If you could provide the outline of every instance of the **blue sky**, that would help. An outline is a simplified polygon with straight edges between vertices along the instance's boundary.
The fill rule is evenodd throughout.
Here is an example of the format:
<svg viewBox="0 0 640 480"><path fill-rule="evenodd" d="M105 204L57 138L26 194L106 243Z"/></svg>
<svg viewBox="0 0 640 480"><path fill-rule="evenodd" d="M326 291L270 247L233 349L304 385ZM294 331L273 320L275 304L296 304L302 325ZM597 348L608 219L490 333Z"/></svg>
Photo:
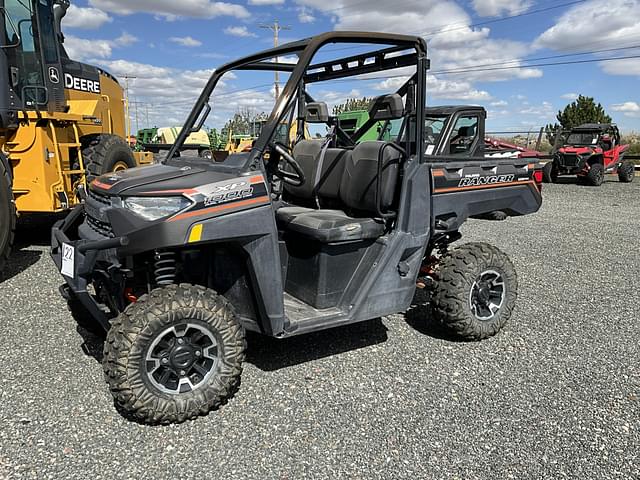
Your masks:
<svg viewBox="0 0 640 480"><path fill-rule="evenodd" d="M233 3L204 0L74 0L63 25L67 49L73 58L101 65L121 79L126 75L137 77L129 81L132 100L136 100L139 127L152 125L165 126L181 123L213 68L233 58L270 47L273 41L272 31L259 27L277 20L291 29L281 32L281 43L330 30L372 30L423 35L427 39L432 63L428 101L430 105L468 103L484 105L489 112L488 130L532 130L554 120L555 113L579 93L597 98L624 131L640 131L640 58L600 62L607 57L640 56L640 0L473 0L463 1L443 0L244 0ZM209 123L215 127L237 108L269 110L273 93L270 76L245 74L226 80L222 88L231 93L214 107L218 113ZM334 104L352 95L380 95L379 84L361 81L358 85L336 84L318 93L326 100ZM596 59L593 63L544 67L531 64ZM508 70L467 71L496 65L521 66ZM595 51L601 52L578 56L572 54ZM567 56L540 60L534 60L559 55Z"/></svg>

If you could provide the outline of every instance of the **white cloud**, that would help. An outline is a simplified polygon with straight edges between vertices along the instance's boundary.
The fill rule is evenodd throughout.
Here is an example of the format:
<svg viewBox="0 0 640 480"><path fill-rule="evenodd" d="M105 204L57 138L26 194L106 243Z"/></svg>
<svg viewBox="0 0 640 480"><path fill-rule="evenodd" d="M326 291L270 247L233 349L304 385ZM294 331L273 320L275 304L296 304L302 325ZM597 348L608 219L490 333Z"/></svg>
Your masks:
<svg viewBox="0 0 640 480"><path fill-rule="evenodd" d="M129 85L130 100L140 102L145 106L138 111L139 119L146 120L147 109L149 116L150 125L167 126L179 125L184 121L196 98L208 80L212 72L211 70L181 70L118 59L120 60L97 60L96 62L118 78L122 78L126 75L136 78L130 80ZM132 116L136 113L132 111Z"/></svg>
<svg viewBox="0 0 640 480"><path fill-rule="evenodd" d="M279 5L284 4L284 0L248 0L248 4L257 6L272 5Z"/></svg>
<svg viewBox="0 0 640 480"><path fill-rule="evenodd" d="M348 99L356 98L360 99L364 96L359 89L352 89L348 91L320 90L312 93L313 96L317 101L321 101L327 103L330 112L334 106L344 103Z"/></svg>
<svg viewBox="0 0 640 480"><path fill-rule="evenodd" d="M467 12L452 0L406 0L400 9L396 3L385 0L370 0L363 8L361 0L295 0L301 6L314 9L331 17L337 30L397 32L400 24L402 33L426 36L429 46L429 55L434 73L443 70L466 68L484 63L503 63L509 61L510 66L520 66L522 62L515 60L529 53L530 47L523 42L492 38L490 28L471 28L471 18ZM536 78L542 76L542 70L530 68L516 68L507 70L488 71L464 73L464 81L498 81L516 78Z"/></svg>
<svg viewBox="0 0 640 480"><path fill-rule="evenodd" d="M198 47L202 45L202 42L190 36L187 36L183 37L170 37L169 40L170 41L179 45L186 47Z"/></svg>
<svg viewBox="0 0 640 480"><path fill-rule="evenodd" d="M580 51L592 49L596 50L635 45L640 39L640 23L637 16L631 12L640 12L640 0L589 0L584 3L573 7L563 14L554 25L537 37L532 46L538 48L547 48L559 51ZM626 59L625 60L601 62L600 67L607 73L615 75L631 75L640 76L640 59ZM614 56L618 54L609 52L606 56ZM626 53L631 54L627 49Z"/></svg>
<svg viewBox="0 0 640 480"><path fill-rule="evenodd" d="M90 61L101 66L120 79L127 75L134 78L129 81L130 100L138 102L138 122L141 127L147 124L147 113L149 118L148 126L178 126L183 123L214 70L207 69L195 70L184 70L124 60L104 60L95 58ZM227 72L218 83L212 99L213 111L206 125L220 128L238 109L248 108L255 112L270 112L274 104L273 85L261 88L245 88L241 85L233 83L237 78L233 72ZM135 125L135 109L131 110L132 124Z"/></svg>
<svg viewBox="0 0 640 480"><path fill-rule="evenodd" d="M232 16L238 18L248 18L250 15L247 9L243 6L231 3L206 0L183 0L179 1L171 0L89 0L90 5L102 10L122 15L128 15L139 12L152 14L170 20L183 17L202 18L212 18L220 16Z"/></svg>
<svg viewBox="0 0 640 480"><path fill-rule="evenodd" d="M257 37L257 35L249 31L246 26L230 26L224 29L224 33L230 35L240 37Z"/></svg>
<svg viewBox="0 0 640 480"><path fill-rule="evenodd" d="M70 5L64 18L62 24L64 28L74 28L90 30L93 29L97 29L113 20L106 12L96 8L86 8L78 7L74 5Z"/></svg>
<svg viewBox="0 0 640 480"><path fill-rule="evenodd" d="M135 43L139 40L138 38L126 32L123 32L121 36L117 38L112 42L114 46L119 47L124 47L129 46Z"/></svg>
<svg viewBox="0 0 640 480"><path fill-rule="evenodd" d="M223 59L228 58L228 55L222 54L223 53L211 52L200 52L202 53L197 53L193 55L196 57L208 59Z"/></svg>
<svg viewBox="0 0 640 480"><path fill-rule="evenodd" d="M561 98L573 101L574 99L575 101L578 97L578 94L576 93L567 93L562 95L561 94Z"/></svg>
<svg viewBox="0 0 640 480"><path fill-rule="evenodd" d="M623 60L602 62L599 63L604 72L614 75L627 75L636 76L640 77L640 59L627 59Z"/></svg>
<svg viewBox="0 0 640 480"><path fill-rule="evenodd" d="M476 12L481 16L497 16L505 14L511 15L524 12L534 3L530 0L473 0L472 4Z"/></svg>
<svg viewBox="0 0 640 480"><path fill-rule="evenodd" d="M103 59L111 57L112 53L113 41L96 39L94 40L83 39L70 35L66 35L64 46L70 58L80 61L86 60L89 58L96 58Z"/></svg>
<svg viewBox="0 0 640 480"><path fill-rule="evenodd" d="M475 89L470 82L462 81L455 81L443 79L429 73L427 80L427 92L428 98L454 100L478 101L483 100L490 100L492 97L487 91ZM372 86L373 89L381 91L391 91L396 90L402 86L409 78L409 76L394 76L394 78L386 79Z"/></svg>
<svg viewBox="0 0 640 480"><path fill-rule="evenodd" d="M439 78L433 75L429 75L427 79L427 93L429 97L434 98L453 100L478 101L483 100L490 100L492 97L487 91L474 88L470 82L464 81L455 81Z"/></svg>
<svg viewBox="0 0 640 480"><path fill-rule="evenodd" d="M75 60L84 61L91 58L106 59L111 57L114 49L130 46L139 40L136 37L124 31L121 36L113 40L95 39L86 39L77 37L70 35L65 36L64 46L70 58Z"/></svg>
<svg viewBox="0 0 640 480"><path fill-rule="evenodd" d="M310 9L303 7L302 7L298 9L298 21L301 23L311 23L315 22L316 19L314 15L312 14Z"/></svg>
<svg viewBox="0 0 640 480"><path fill-rule="evenodd" d="M551 121L555 118L555 110L552 104L546 100L541 103L536 105L529 105L521 109L517 112L521 115L524 115L532 117L530 120L526 120L522 123L529 124L532 122L543 123Z"/></svg>
<svg viewBox="0 0 640 480"><path fill-rule="evenodd" d="M278 57L278 62L280 63L293 64L297 64L297 63L299 59L296 55L290 55L286 56ZM275 62L275 58L269 61Z"/></svg>
<svg viewBox="0 0 640 480"><path fill-rule="evenodd" d="M623 43L627 43L640 39L640 23L635 15L629 13L640 11L640 0L588 0L588 1L573 7L563 14L553 26L541 34L534 42L535 46L550 48L556 50L567 50L577 48L584 49L597 43L598 48L605 48L609 46L619 46Z"/></svg>
<svg viewBox="0 0 640 480"><path fill-rule="evenodd" d="M611 108L612 111L620 112L629 117L640 117L640 103L632 101L628 101L626 102L612 105Z"/></svg>
<svg viewBox="0 0 640 480"><path fill-rule="evenodd" d="M490 103L491 106L497 107L501 107L508 106L508 102L504 100L498 100L500 101L495 101Z"/></svg>

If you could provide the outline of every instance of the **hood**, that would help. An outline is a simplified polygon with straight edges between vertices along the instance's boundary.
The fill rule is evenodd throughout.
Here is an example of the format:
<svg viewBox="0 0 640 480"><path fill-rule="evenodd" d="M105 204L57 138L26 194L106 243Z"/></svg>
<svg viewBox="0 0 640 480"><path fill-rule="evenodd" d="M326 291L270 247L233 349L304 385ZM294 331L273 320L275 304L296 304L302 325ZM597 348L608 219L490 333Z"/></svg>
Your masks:
<svg viewBox="0 0 640 480"><path fill-rule="evenodd" d="M123 195L154 194L175 194L190 190L199 185L228 180L238 177L240 173L238 169L217 165L209 160L204 161L195 157L191 159L182 157L177 161L134 168L119 172L114 172L100 176L91 183L91 188L111 196Z"/></svg>
<svg viewBox="0 0 640 480"><path fill-rule="evenodd" d="M559 149L559 153L564 153L582 155L588 154L589 155L595 153L596 149L592 147L586 146L565 146Z"/></svg>

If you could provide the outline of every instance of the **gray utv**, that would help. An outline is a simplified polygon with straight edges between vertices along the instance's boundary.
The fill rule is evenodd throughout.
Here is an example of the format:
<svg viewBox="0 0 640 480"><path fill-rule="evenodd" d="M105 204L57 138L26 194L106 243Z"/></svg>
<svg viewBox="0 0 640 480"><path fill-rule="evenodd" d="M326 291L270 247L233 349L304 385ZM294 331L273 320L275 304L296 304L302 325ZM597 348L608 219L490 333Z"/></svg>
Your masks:
<svg viewBox="0 0 640 480"><path fill-rule="evenodd" d="M177 422L203 415L225 403L238 389L245 352L245 330L282 338L407 311L418 287L428 289L433 319L464 339L479 340L496 334L507 322L516 302L517 280L513 265L503 252L483 242L451 248L465 219L500 210L514 216L533 213L541 207L540 172L525 159L493 159L427 154L425 138L426 75L429 64L423 38L381 33L331 32L285 45L229 63L215 71L190 114L175 145L163 163L100 177L89 186L86 201L52 229L52 256L66 283L61 289L75 317L87 327L99 327L106 332L103 363L106 379L119 409L139 421L152 424ZM200 130L211 110L210 99L223 73L239 70L280 71L290 76L251 152L231 155L222 163L177 154L190 131ZM411 70L401 87L371 101L367 124L347 135L325 103L314 100L306 87L315 83L352 77L366 81L369 75L394 69ZM447 133L458 150L477 142L481 113L469 113L464 129ZM311 125L328 131L324 138L277 142L275 133L284 121L301 132ZM330 60L314 61L317 51L327 44L368 45L366 52ZM380 140L360 141L360 137L378 124ZM298 56L296 64L277 62L276 58Z"/></svg>

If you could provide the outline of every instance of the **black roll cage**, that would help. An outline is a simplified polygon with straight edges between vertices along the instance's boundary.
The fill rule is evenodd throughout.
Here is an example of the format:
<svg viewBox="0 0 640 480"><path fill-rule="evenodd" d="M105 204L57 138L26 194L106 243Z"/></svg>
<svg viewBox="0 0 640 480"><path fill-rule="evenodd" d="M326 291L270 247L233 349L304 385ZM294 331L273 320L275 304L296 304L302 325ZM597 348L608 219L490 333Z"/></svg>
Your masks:
<svg viewBox="0 0 640 480"><path fill-rule="evenodd" d="M259 168L259 159L283 116L297 99L305 101L307 98L298 98L299 85L366 74L374 72L416 65L417 71L401 89L405 94L410 83L416 85L416 105L412 105L416 118L423 118L426 101L426 72L429 67L426 42L421 37L371 32L359 32L337 31L322 34L267 50L227 63L213 73L197 100L175 142L169 151L166 158L171 159L180 149L191 132L200 130L210 110L210 97L220 79L225 73L234 70L280 71L291 74L242 169L254 170ZM392 45L384 49L312 65L311 62L318 50L324 46L332 43L352 43ZM424 122L417 121L416 126L416 152L421 162L423 158ZM299 61L295 64L266 61L289 55L297 55ZM415 52L402 54L405 51L411 49ZM376 122L372 122L368 129ZM395 53L399 55L389 56Z"/></svg>

